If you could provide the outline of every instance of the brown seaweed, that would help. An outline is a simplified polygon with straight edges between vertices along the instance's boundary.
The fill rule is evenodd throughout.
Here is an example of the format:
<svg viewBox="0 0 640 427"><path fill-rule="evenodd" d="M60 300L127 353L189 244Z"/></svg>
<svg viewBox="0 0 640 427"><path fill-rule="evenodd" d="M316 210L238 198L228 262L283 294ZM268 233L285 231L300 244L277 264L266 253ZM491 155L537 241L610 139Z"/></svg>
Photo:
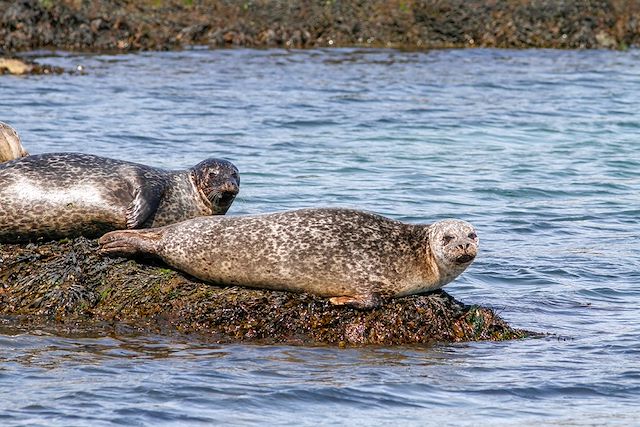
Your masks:
<svg viewBox="0 0 640 427"><path fill-rule="evenodd" d="M4 324L29 330L36 328L62 334L81 331L101 334L134 332L190 335L196 338L224 342L247 342L301 344L327 344L345 346L376 344L385 345L515 339L530 336L529 332L511 328L491 309L463 304L443 291L397 299L374 310L363 311L331 305L326 299L307 294L244 288L216 286L197 281L152 260L133 260L103 257L97 253L95 240L79 239L23 245L0 244L0 315Z"/></svg>

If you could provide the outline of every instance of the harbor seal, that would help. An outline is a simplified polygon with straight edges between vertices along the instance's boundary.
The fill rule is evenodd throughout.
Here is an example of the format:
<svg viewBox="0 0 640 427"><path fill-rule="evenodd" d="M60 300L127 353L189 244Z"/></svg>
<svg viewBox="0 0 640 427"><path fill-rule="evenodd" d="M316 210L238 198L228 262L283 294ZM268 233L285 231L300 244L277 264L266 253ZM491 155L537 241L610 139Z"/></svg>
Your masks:
<svg viewBox="0 0 640 427"><path fill-rule="evenodd" d="M79 153L50 153L25 157L0 164L0 242L18 242L44 238L54 239L80 236L97 237L111 230L156 227L203 215L221 215L226 213L239 190L240 179L237 168L230 162L213 158L202 161L190 169L178 171L168 171L136 163Z"/></svg>
<svg viewBox="0 0 640 427"><path fill-rule="evenodd" d="M99 241L101 254L132 256L139 254L152 254L171 266L202 280L213 283L310 293L329 298L333 304L365 309L374 308L387 299L435 290L450 282L465 270L475 258L478 250L478 237L472 225L460 220L444 220L426 225L407 224L370 213L346 209L327 208L298 210L271 214L249 216L197 218L164 227L147 230L118 231L105 234Z"/></svg>
<svg viewBox="0 0 640 427"><path fill-rule="evenodd" d="M15 129L5 123L0 122L0 163L27 156L28 152L23 147L19 136Z"/></svg>

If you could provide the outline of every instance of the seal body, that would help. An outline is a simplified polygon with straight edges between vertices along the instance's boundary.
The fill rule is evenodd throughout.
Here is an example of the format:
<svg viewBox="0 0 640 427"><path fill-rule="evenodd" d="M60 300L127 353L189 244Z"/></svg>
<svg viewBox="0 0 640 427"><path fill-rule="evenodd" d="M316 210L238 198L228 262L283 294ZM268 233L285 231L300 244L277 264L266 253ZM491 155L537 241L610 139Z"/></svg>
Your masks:
<svg viewBox="0 0 640 427"><path fill-rule="evenodd" d="M8 125L0 121L0 163L26 156L28 155L27 151L23 147L19 136L15 129Z"/></svg>
<svg viewBox="0 0 640 427"><path fill-rule="evenodd" d="M438 289L459 276L475 258L478 248L478 238L471 224L458 220L446 220L427 225L407 224L366 212L346 209L306 209L272 214L250 216L197 218L164 227L147 230L118 231L106 234L99 241L102 254L122 255L151 254L160 258L170 265L204 281L222 284L310 293L330 298L333 304L345 304L360 308L373 308L386 298L404 296Z"/></svg>
<svg viewBox="0 0 640 427"><path fill-rule="evenodd" d="M156 227L204 215L225 214L239 190L239 175L234 165L225 160L208 159L190 169L181 171L169 171L134 163L91 155L74 153L52 153L29 156L0 164L0 241L7 242L29 241L39 238L59 238L80 236L96 237L110 230Z"/></svg>

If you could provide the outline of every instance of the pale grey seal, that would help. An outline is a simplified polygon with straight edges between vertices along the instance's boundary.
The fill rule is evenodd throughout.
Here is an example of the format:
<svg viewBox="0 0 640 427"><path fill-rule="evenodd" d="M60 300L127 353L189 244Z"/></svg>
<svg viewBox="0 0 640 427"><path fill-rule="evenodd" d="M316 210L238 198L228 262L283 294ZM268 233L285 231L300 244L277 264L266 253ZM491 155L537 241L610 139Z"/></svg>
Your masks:
<svg viewBox="0 0 640 427"><path fill-rule="evenodd" d="M0 164L0 241L7 242L29 241L39 238L96 237L110 230L156 227L204 215L221 215L226 213L239 190L240 179L237 168L227 160L207 159L187 170L169 171L131 162L78 153L51 153L25 157Z"/></svg>
<svg viewBox="0 0 640 427"><path fill-rule="evenodd" d="M23 147L19 136L15 129L7 124L0 121L0 163L26 156L29 154L27 152Z"/></svg>
<svg viewBox="0 0 640 427"><path fill-rule="evenodd" d="M99 240L101 253L115 255L151 254L160 258L168 264L197 278L214 283L310 293L330 298L331 303L364 309L375 307L386 299L435 290L450 282L465 270L475 258L478 250L478 238L472 224L459 220L443 220L427 225L407 224L370 213L346 209L306 209L279 213L249 216L196 218L164 227L147 230L117 231L106 234Z"/></svg>

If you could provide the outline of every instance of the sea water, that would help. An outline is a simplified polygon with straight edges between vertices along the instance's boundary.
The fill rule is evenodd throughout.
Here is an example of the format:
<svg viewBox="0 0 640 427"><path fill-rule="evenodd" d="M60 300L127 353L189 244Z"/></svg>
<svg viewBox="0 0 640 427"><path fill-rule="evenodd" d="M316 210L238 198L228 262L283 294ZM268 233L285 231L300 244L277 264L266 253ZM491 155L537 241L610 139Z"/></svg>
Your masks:
<svg viewBox="0 0 640 427"><path fill-rule="evenodd" d="M445 290L465 303L492 307L513 326L551 334L541 339L447 345L355 348L224 345L158 336L61 337L35 330L0 329L0 425L166 425L251 424L302 425L332 424L365 425L639 425L640 417L640 51L473 50L410 51L346 49L316 50L211 50L198 48L177 52L104 55L34 52L40 61L85 72L72 74L0 78L0 119L16 127L30 153L74 150L170 168L186 168L211 155L233 161L242 173L241 193L228 214L239 215L308 207L341 206L369 210L406 222L429 222L448 217L462 218L476 225L482 247L477 261Z"/></svg>

